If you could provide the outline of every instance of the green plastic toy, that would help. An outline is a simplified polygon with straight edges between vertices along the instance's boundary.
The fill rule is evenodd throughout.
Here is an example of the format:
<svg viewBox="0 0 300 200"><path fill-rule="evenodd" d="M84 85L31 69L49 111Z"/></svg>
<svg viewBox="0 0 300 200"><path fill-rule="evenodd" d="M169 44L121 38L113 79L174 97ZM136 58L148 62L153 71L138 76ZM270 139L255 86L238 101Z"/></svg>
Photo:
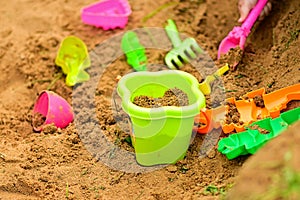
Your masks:
<svg viewBox="0 0 300 200"><path fill-rule="evenodd" d="M137 36L133 31L127 31L122 38L121 45L121 47L127 58L127 63L131 66L137 71L145 71L147 70L146 66L147 62L147 58L145 54L145 50L144 46L141 45Z"/></svg>
<svg viewBox="0 0 300 200"><path fill-rule="evenodd" d="M195 59L199 53L203 53L202 49L200 47L194 38L189 37L185 39L182 41L178 32L177 27L174 21L170 19L167 20L168 23L165 28L165 30L168 36L172 43L173 47L173 48L170 52L169 51L165 57L165 61L167 65L170 69L179 69L183 66L184 62L188 63L189 62L193 59Z"/></svg>
<svg viewBox="0 0 300 200"><path fill-rule="evenodd" d="M291 110L283 113L277 118L271 119L272 118L267 118L253 123L248 127L246 131L230 135L229 137L221 139L218 143L218 151L225 155L229 159L233 159L241 155L253 154L257 152L262 146L288 128L288 126L300 119L300 107ZM264 131L266 133L260 133Z"/></svg>
<svg viewBox="0 0 300 200"><path fill-rule="evenodd" d="M64 39L60 45L57 56L55 60L55 64L61 67L64 74L66 74L66 79L65 81L68 86L73 86L78 83L85 82L83 81L88 81L90 78L89 74L85 71L83 71L91 65L90 59L87 48L84 42L80 39L74 36L69 36Z"/></svg>
<svg viewBox="0 0 300 200"><path fill-rule="evenodd" d="M130 116L133 128L133 132L130 136L135 149L136 159L139 164L146 166L150 166L158 164L172 164L184 157L189 146L194 122L194 117L198 114L200 109L205 107L205 98L198 87L199 84L196 78L186 72L174 70L165 70L156 72L136 72L130 73L122 77L118 83L118 93L122 99L122 108ZM135 97L142 95L150 96L155 98L162 97L167 90L175 87L182 90L187 94L189 101L189 105L180 107L172 106L165 106L157 108L146 108L138 106L132 103Z"/></svg>

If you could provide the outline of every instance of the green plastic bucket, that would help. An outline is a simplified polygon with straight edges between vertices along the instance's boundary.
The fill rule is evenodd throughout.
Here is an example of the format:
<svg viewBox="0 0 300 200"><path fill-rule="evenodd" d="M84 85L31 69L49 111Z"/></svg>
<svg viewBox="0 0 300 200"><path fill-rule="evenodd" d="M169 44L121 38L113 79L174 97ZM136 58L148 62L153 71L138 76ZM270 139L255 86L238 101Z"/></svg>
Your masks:
<svg viewBox="0 0 300 200"><path fill-rule="evenodd" d="M199 113L201 108L205 107L205 98L199 89L199 83L195 77L183 71L170 70L155 72L136 72L128 74L121 78L118 84L118 93L122 99L122 108L131 118L133 129L133 133L131 136L133 145L135 149L136 159L139 164L146 166L150 166L158 164L171 164L176 162L184 157L188 148L190 142L194 120L194 117ZM166 90L176 88L183 90L187 94L189 101L189 105L180 107L172 106L168 106L156 108L146 108L138 106L132 103L136 96L144 95L156 98L163 96Z"/></svg>

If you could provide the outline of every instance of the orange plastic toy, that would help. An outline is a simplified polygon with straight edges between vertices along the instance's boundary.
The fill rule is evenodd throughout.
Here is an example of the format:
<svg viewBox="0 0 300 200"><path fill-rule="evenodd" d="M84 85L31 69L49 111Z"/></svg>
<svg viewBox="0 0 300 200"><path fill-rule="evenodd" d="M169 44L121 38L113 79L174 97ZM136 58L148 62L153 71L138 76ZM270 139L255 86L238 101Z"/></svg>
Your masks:
<svg viewBox="0 0 300 200"><path fill-rule="evenodd" d="M265 94L265 88L263 88L250 92L245 95L246 99L241 100L237 100L233 98L226 99L226 102L228 102L235 106L239 114L239 120L243 123L225 123L226 115L229 111L229 105L222 106L212 109L202 109L199 115L195 119L195 124L198 125L193 128L197 130L197 132L203 134L207 133L213 129L216 129L222 127L223 133L230 133L234 131L239 132L244 131L246 126L250 124L255 121L269 117L275 118L280 115L280 111L286 108L288 103L293 100L300 100L300 83L280 89L268 94ZM264 106L257 106L254 100L257 96L261 96L263 101Z"/></svg>

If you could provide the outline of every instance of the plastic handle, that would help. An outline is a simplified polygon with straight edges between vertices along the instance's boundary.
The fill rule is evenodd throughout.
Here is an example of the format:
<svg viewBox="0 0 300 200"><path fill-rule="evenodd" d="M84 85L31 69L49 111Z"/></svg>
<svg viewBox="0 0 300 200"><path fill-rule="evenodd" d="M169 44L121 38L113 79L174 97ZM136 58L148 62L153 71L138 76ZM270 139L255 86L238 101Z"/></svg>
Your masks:
<svg viewBox="0 0 300 200"><path fill-rule="evenodd" d="M214 81L216 78L221 76L226 72L229 70L229 65L226 63L223 67L219 68L214 74L210 75L209 75L205 78L204 82L203 82L199 84L200 88L201 91L205 94L205 91L203 90L201 90L201 88L209 88L209 92L211 90L210 83ZM210 92L208 93L207 91L207 94L210 94Z"/></svg>
<svg viewBox="0 0 300 200"><path fill-rule="evenodd" d="M170 19L168 19L168 24L165 28L166 32L174 47L178 47L182 43L177 29L176 25L174 21Z"/></svg>
<svg viewBox="0 0 300 200"><path fill-rule="evenodd" d="M251 29L255 22L259 16L264 7L268 1L269 0L258 0L257 4L255 6L250 12L248 16L244 22L243 23L241 27L248 30L250 32Z"/></svg>
<svg viewBox="0 0 300 200"><path fill-rule="evenodd" d="M203 134L205 134L211 131L214 127L213 128L213 123L211 114L211 110L209 110L205 108L200 110L200 114L195 118L198 123L202 123L206 125L200 128L197 128L197 132Z"/></svg>

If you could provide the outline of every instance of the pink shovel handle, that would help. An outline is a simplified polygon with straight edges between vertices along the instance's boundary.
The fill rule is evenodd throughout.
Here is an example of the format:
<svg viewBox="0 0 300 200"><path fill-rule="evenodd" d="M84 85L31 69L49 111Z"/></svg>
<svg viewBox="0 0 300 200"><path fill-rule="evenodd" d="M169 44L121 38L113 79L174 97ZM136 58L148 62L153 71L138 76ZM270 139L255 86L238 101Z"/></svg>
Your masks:
<svg viewBox="0 0 300 200"><path fill-rule="evenodd" d="M264 7L268 1L269 0L258 0L258 1L254 8L252 9L247 17L243 23L241 27L244 29L249 30L246 32L249 32L249 34L252 27L256 21Z"/></svg>

